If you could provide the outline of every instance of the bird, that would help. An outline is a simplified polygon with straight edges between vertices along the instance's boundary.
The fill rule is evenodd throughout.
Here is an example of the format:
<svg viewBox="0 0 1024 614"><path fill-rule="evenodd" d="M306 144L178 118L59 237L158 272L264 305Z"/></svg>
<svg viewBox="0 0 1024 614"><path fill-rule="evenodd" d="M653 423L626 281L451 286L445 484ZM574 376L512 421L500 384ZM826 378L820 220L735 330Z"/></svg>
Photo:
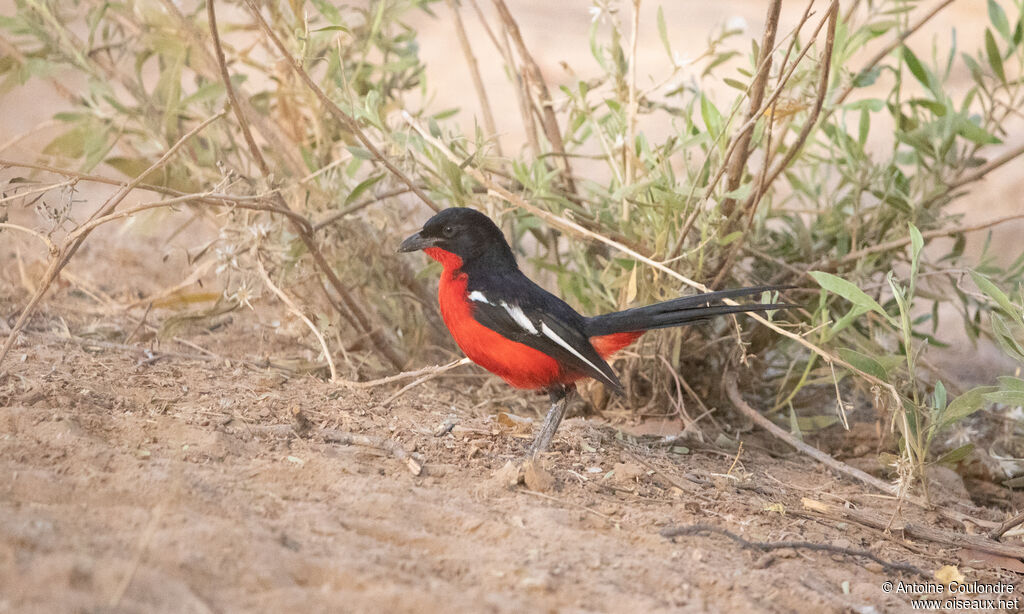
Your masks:
<svg viewBox="0 0 1024 614"><path fill-rule="evenodd" d="M547 450L561 422L577 381L590 377L620 395L624 388L607 360L650 330L680 326L727 314L783 309L792 306L784 303L726 304L722 301L779 290L780 286L763 285L684 296L650 305L589 317L580 314L569 305L528 278L519 268L515 255L499 227L486 215L472 208L450 207L435 214L415 233L405 239L398 248L399 253L421 251L442 265L438 294L441 317L458 346L470 360L504 380L514 388L548 392L551 405L528 453L535 456Z"/></svg>

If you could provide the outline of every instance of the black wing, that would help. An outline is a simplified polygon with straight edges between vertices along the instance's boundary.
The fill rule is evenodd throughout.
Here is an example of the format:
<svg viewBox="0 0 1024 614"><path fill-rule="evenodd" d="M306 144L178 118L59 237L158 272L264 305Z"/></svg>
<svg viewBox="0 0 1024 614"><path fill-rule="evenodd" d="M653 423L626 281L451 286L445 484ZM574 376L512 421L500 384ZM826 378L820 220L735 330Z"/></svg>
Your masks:
<svg viewBox="0 0 1024 614"><path fill-rule="evenodd" d="M521 279L509 276L489 284L490 288L470 289L469 300L474 307L473 316L477 322L509 339L545 353L567 367L567 370L583 374L602 382L617 392L622 392L622 386L612 369L596 351L583 330L584 319L561 300L542 289L520 273Z"/></svg>

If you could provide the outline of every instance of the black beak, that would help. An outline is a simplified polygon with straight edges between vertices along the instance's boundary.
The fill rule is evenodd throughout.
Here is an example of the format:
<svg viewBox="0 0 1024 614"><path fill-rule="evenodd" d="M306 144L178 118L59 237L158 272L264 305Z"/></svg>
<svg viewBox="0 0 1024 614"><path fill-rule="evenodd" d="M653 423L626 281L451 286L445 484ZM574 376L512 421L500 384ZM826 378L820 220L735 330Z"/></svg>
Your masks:
<svg viewBox="0 0 1024 614"><path fill-rule="evenodd" d="M426 238L422 237L419 232L410 236L403 241L399 247L398 252L403 253L416 251L431 247L435 244L434 239Z"/></svg>

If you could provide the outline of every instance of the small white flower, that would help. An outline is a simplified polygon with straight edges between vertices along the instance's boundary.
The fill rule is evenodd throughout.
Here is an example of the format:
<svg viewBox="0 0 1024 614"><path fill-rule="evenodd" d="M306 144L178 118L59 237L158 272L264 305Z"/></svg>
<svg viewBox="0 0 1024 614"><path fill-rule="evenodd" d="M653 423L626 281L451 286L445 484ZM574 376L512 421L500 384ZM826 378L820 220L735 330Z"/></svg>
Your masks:
<svg viewBox="0 0 1024 614"><path fill-rule="evenodd" d="M687 54L682 54L678 51L674 51L672 58L673 64L675 68L684 68L692 64L695 60L693 57Z"/></svg>
<svg viewBox="0 0 1024 614"><path fill-rule="evenodd" d="M240 305L245 306L254 311L254 308L250 301L258 296L249 286L247 282L243 281L229 297L228 295L228 300L236 302Z"/></svg>
<svg viewBox="0 0 1024 614"><path fill-rule="evenodd" d="M231 244L227 244L222 247L215 248L215 254L219 264L216 270L218 274L227 269L238 269L238 264L237 255L235 246Z"/></svg>
<svg viewBox="0 0 1024 614"><path fill-rule="evenodd" d="M594 0L593 5L587 8L590 15L592 23L603 22L610 22L614 14L618 11L618 7L612 5L616 0Z"/></svg>
<svg viewBox="0 0 1024 614"><path fill-rule="evenodd" d="M737 31L741 34L746 32L748 25L746 19L740 16L733 16L726 21L725 28L728 31Z"/></svg>
<svg viewBox="0 0 1024 614"><path fill-rule="evenodd" d="M268 222L261 222L252 225L248 228L253 238L258 239L266 238L270 234L271 226Z"/></svg>
<svg viewBox="0 0 1024 614"><path fill-rule="evenodd" d="M621 133L617 135L615 140L612 146L612 148L616 150L620 149L624 146L625 142L624 135Z"/></svg>

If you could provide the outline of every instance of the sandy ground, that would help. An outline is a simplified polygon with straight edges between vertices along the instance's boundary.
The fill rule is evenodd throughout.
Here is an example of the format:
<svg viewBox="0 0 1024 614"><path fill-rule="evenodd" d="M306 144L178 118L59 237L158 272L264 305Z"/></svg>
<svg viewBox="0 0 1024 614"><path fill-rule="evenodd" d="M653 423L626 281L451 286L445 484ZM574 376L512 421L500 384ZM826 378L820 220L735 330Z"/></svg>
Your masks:
<svg viewBox="0 0 1024 614"><path fill-rule="evenodd" d="M407 612L619 612L632 610L686 612L902 612L909 596L884 593L885 580L920 580L857 557L787 548L769 553L747 550L719 535L662 537L664 529L708 522L753 541L796 540L869 551L887 562L912 564L929 576L944 565L955 565L972 580L1019 582L1020 561L987 558L967 549L909 539L813 513L802 499L891 516L894 502L827 471L754 430L745 429L741 454L727 441L712 445L642 434L673 430L660 423L573 418L561 428L540 477L510 488L503 466L523 455L535 425L500 414L543 404L540 399L513 397L495 401L479 385L489 379L471 370L418 387L384 407L396 385L354 390L308 375L290 375L261 366L256 340L275 357L308 354L296 342L266 334L277 311L236 312L228 322L156 346L149 331L101 299L122 300L161 280L145 274L151 258L146 250L105 250L101 244L81 256L84 267L99 253L120 260L121 279L113 281L97 266L66 278L32 322L0 374L0 612L273 612L296 611ZM991 523L1022 503L999 486L966 482L950 471L939 488L945 509ZM830 429L811 440L879 476L875 418L858 411L852 432ZM11 315L26 297L17 262L35 271L27 246L14 241L0 255L0 311ZM897 519L952 531L982 531L982 527L908 505ZM147 350L121 344L135 329Z"/></svg>
<svg viewBox="0 0 1024 614"><path fill-rule="evenodd" d="M922 580L857 557L789 548L768 553L746 549L720 535L662 537L662 530L706 522L755 541L804 541L869 551L885 561L910 564L930 575L944 565L958 565L968 580L1020 582L1020 561L989 558L969 549L908 539L815 513L801 503L804 498L890 517L894 503L809 461L755 430L744 430L742 454L731 446L667 441L640 434L671 432L671 425L575 418L564 424L544 465L553 482L509 487L502 467L521 458L534 427L498 417L505 410L525 414L543 400L512 395L470 369L420 387L384 407L396 385L355 391L308 375L288 375L258 365L265 355L306 355L308 350L267 330L277 311L234 313L229 324L182 334L185 343L164 342L154 354L120 345L134 332L133 346L156 347L148 330L103 299L120 303L180 280L183 251L160 243L160 259L115 232L98 233L69 268L70 274L50 296L0 372L0 612L258 612L299 611L406 612L623 612L907 612L910 597L882 591L885 580ZM556 83L565 76L558 62L585 65L589 2L509 2L546 74ZM470 119L477 109L447 22L423 18L421 43L437 92L437 107L462 106ZM966 480L946 471L938 488L946 509L992 523L1024 504L1021 497L976 475ZM663 3L681 53L696 55L710 25L740 14L759 29L761 2ZM29 278L40 271L37 245L0 241L0 340L25 300ZM46 83L34 83L4 96L0 144L37 126L58 110ZM877 425L871 412L856 411L851 433L830 429L813 439L845 461L882 476L876 460ZM1018 165L1003 170L960 206L975 220L1006 214L1016 205L1024 175ZM506 148L517 146L518 114L500 68L484 66ZM970 45L983 2L958 2L935 24L936 33L958 23L961 47ZM981 532L984 527L906 505L898 518L950 531ZM25 157L55 133L47 128L2 153ZM641 60L655 73L661 45L654 33L641 44ZM470 30L482 59L494 61L481 32ZM1012 246L1020 225L998 229L996 239ZM379 446L352 445L352 437L398 445L390 454ZM644 23L653 24L655 3L645 3ZM154 311L154 323L170 314Z"/></svg>

